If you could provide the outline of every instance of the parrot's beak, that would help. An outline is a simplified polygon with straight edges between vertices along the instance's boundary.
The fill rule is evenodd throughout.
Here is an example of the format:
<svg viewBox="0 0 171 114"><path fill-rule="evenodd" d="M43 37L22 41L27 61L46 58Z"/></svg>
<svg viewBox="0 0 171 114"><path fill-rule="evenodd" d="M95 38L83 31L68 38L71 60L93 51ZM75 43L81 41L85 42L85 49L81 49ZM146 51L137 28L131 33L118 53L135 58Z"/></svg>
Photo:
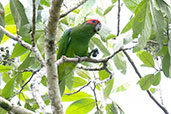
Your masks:
<svg viewBox="0 0 171 114"><path fill-rule="evenodd" d="M98 23L95 28L95 32L97 33L101 28L101 23Z"/></svg>

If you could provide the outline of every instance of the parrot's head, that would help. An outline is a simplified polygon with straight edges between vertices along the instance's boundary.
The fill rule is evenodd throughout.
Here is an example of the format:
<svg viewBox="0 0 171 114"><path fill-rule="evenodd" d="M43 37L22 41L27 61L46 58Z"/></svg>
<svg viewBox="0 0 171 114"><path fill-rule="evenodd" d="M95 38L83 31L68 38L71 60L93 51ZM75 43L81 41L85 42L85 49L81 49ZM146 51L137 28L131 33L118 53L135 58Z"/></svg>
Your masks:
<svg viewBox="0 0 171 114"><path fill-rule="evenodd" d="M90 19L88 20L87 20L86 24L92 24L94 27L94 31L97 33L101 28L101 22L99 20L95 19Z"/></svg>

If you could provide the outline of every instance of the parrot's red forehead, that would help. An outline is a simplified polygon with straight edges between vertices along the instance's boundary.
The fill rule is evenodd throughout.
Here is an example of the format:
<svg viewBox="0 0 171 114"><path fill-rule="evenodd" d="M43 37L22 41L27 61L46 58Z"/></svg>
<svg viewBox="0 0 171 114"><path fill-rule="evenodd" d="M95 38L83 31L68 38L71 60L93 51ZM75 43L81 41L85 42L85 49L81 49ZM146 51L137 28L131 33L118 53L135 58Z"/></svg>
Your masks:
<svg viewBox="0 0 171 114"><path fill-rule="evenodd" d="M96 19L90 19L86 21L88 22L86 23L89 23L95 25L95 27L98 23L102 23L98 20Z"/></svg>

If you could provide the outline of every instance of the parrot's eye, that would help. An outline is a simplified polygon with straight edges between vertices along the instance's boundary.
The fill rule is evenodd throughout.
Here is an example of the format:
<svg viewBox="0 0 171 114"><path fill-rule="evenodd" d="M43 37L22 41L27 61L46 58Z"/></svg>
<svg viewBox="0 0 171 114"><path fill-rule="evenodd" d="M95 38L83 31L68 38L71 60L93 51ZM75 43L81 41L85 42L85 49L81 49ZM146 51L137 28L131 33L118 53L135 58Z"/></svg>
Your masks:
<svg viewBox="0 0 171 114"><path fill-rule="evenodd" d="M96 23L96 21L94 20L92 20L92 23Z"/></svg>

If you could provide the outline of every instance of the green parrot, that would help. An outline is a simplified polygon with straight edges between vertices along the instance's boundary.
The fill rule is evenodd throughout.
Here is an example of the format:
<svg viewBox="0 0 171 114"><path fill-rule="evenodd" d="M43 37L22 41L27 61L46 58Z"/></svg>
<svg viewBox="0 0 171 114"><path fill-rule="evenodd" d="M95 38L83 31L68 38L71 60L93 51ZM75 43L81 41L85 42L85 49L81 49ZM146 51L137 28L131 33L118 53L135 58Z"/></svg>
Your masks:
<svg viewBox="0 0 171 114"><path fill-rule="evenodd" d="M99 31L101 27L101 23L99 20L95 19L90 19L85 22L77 26L72 28L65 31L61 38L59 42L59 48L57 56L57 59L60 59L62 55L73 58L76 57L80 57L89 56L88 49L89 42L92 36ZM66 78L72 75L73 75L73 71L76 66L76 63L63 63L58 66L58 71L59 83L61 95L62 96L65 89L65 85ZM92 56L96 56L95 54Z"/></svg>

